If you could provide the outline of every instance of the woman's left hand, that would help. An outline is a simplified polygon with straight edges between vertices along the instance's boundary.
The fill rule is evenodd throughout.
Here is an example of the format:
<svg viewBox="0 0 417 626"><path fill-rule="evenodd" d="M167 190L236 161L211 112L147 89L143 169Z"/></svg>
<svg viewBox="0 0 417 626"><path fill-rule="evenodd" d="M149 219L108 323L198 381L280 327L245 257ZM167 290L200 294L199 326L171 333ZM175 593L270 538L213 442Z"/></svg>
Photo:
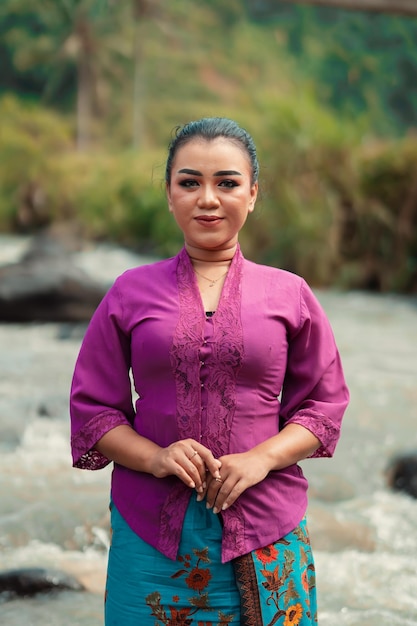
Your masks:
<svg viewBox="0 0 417 626"><path fill-rule="evenodd" d="M303 426L296 424L288 424L277 434L245 452L221 456L220 479L208 474L206 489L198 494L198 499L202 500L206 496L207 505L216 513L231 506L246 489L261 482L273 470L280 470L310 456L319 447L320 442L316 436Z"/></svg>
<svg viewBox="0 0 417 626"><path fill-rule="evenodd" d="M244 453L232 454L220 457L221 464L221 479L216 479L208 475L206 492L199 495L198 500L206 499L208 508L213 508L213 512L216 513L231 506L244 491L250 487L260 482L266 477L270 470L264 459L254 451L249 451Z"/></svg>

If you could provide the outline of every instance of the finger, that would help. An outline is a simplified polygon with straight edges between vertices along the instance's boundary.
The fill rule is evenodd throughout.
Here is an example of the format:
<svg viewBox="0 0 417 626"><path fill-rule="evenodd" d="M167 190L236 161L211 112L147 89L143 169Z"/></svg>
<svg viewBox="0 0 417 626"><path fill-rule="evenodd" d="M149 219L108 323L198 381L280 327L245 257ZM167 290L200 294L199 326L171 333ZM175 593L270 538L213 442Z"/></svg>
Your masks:
<svg viewBox="0 0 417 626"><path fill-rule="evenodd" d="M198 451L193 448L192 447L189 456L187 452L186 455L191 464L197 469L201 478L202 481L204 477L204 475L202 471L204 468L204 464L200 456ZM191 467L191 471L193 471L192 469Z"/></svg>
<svg viewBox="0 0 417 626"><path fill-rule="evenodd" d="M199 449L198 452L203 464L204 470L205 472L206 468L210 474L215 478L220 476L221 461L214 457L210 450L201 446L202 449Z"/></svg>
<svg viewBox="0 0 417 626"><path fill-rule="evenodd" d="M198 493L202 493L206 487L206 475L205 464L197 451L194 451L190 458L188 460L186 467L187 470L192 477L195 483L195 487Z"/></svg>
<svg viewBox="0 0 417 626"><path fill-rule="evenodd" d="M202 490L199 491L197 497L197 501L201 501L206 497L208 490L210 484L212 480L214 480L208 469L204 466L204 474L202 480Z"/></svg>
<svg viewBox="0 0 417 626"><path fill-rule="evenodd" d="M196 479L196 488L199 494L200 495L204 496L207 488L207 473L208 471L205 463L198 452L192 457L191 461L194 465L198 473L198 479ZM199 498L200 501L203 498Z"/></svg>
<svg viewBox="0 0 417 626"><path fill-rule="evenodd" d="M202 482L200 477L200 473L196 467L196 463L200 462L195 460L199 458L198 451L194 448L187 445L185 446L182 444L175 453L175 475L183 481L188 487L195 488L201 492Z"/></svg>
<svg viewBox="0 0 417 626"><path fill-rule="evenodd" d="M214 503L213 509L213 513L217 514L218 513L225 510L231 506L245 490L242 481L238 481L231 490L226 485L222 486L218 493Z"/></svg>
<svg viewBox="0 0 417 626"><path fill-rule="evenodd" d="M189 487L193 489L196 488L196 483L194 478L190 473L189 471L188 471L178 463L175 466L175 471L172 473L175 475L183 482ZM195 468L193 465L194 470L195 472Z"/></svg>
<svg viewBox="0 0 417 626"><path fill-rule="evenodd" d="M167 472L175 475L188 486L201 492L202 486L201 473L205 478L205 472L203 472L203 462L199 458L198 451L191 445L195 442L191 440L186 442L184 441L173 444L165 449L167 465L171 465L171 471ZM202 467L197 470L197 465Z"/></svg>
<svg viewBox="0 0 417 626"><path fill-rule="evenodd" d="M191 456L189 458L191 461L194 457L194 456L198 455L198 451L194 449L192 449Z"/></svg>
<svg viewBox="0 0 417 626"><path fill-rule="evenodd" d="M210 450L200 443L192 439L181 441L181 450L186 458L181 463L193 479L196 485L196 489L199 494L205 495L207 486L206 479L209 476L219 476L219 469L221 466L221 461L215 458Z"/></svg>
<svg viewBox="0 0 417 626"><path fill-rule="evenodd" d="M206 504L207 508L213 508L215 505L222 489L224 493L225 491L224 482L221 476L220 476L215 479L210 477L208 486L207 491L206 499L207 503Z"/></svg>
<svg viewBox="0 0 417 626"><path fill-rule="evenodd" d="M207 476L211 476L210 470L207 466L211 467L211 471L218 475L218 469L221 465L220 461L215 459L211 451L201 444L190 439L191 448L187 448L185 452L188 463L185 463L184 466L192 477L195 482L198 494L204 497L207 487Z"/></svg>

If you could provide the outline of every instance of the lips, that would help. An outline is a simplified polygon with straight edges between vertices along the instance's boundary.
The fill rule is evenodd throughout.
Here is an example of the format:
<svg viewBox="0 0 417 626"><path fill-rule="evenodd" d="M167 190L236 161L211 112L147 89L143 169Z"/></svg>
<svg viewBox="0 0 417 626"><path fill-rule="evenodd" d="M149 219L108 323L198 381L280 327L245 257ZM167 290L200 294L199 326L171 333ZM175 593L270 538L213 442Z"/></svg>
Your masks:
<svg viewBox="0 0 417 626"><path fill-rule="evenodd" d="M202 215L204 216L199 216L195 218L196 221L204 225L211 225L217 223L218 223L224 219L220 217L215 215Z"/></svg>

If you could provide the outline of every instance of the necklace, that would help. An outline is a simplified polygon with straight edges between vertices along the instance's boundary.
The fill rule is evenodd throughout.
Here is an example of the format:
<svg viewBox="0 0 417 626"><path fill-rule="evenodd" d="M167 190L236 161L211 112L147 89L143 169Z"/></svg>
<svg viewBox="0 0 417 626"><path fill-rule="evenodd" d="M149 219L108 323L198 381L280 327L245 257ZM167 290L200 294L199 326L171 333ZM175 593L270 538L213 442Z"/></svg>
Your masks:
<svg viewBox="0 0 417 626"><path fill-rule="evenodd" d="M227 275L228 271L228 270L223 274L217 278L215 279L211 279L203 275L194 268L195 273L199 275L201 277L209 282L210 282L209 287L213 287L220 279Z"/></svg>

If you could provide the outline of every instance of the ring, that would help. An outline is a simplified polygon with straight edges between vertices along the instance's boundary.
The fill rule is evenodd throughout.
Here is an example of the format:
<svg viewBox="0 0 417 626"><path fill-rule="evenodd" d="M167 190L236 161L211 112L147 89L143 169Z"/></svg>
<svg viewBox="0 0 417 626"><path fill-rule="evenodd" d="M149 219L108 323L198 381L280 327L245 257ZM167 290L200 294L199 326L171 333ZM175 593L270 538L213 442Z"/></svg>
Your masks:
<svg viewBox="0 0 417 626"><path fill-rule="evenodd" d="M198 451L194 450L192 455L191 456L190 458L189 456L190 461L193 457L194 459L194 456L198 454Z"/></svg>

